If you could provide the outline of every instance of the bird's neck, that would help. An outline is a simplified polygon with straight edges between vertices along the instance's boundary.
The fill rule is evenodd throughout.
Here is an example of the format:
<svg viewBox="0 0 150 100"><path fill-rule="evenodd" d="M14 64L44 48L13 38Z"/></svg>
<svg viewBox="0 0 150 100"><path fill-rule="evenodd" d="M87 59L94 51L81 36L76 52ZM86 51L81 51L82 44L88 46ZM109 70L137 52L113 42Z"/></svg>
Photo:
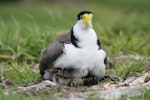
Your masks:
<svg viewBox="0 0 150 100"><path fill-rule="evenodd" d="M73 29L73 33L74 37L78 39L77 45L82 48L83 48L94 49L92 48L97 49L98 48L97 43L97 39L98 39L96 34L93 28L91 27L85 27L81 21L79 21L74 25Z"/></svg>

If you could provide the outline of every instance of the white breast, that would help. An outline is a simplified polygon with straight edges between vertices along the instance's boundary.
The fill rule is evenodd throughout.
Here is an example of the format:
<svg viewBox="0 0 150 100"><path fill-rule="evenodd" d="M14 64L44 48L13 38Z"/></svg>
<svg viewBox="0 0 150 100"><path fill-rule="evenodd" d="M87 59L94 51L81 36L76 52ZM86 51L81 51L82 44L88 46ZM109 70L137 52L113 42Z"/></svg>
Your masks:
<svg viewBox="0 0 150 100"><path fill-rule="evenodd" d="M73 28L74 36L80 41L77 43L79 47L83 48L92 49L98 49L99 48L97 44L97 36L93 28L89 27L83 27L82 22L80 21L78 21L74 26Z"/></svg>
<svg viewBox="0 0 150 100"><path fill-rule="evenodd" d="M65 44L64 49L65 53L63 54L55 61L54 66L56 68L60 68L62 69L67 68L71 68L69 67L76 69L72 74L72 76L77 77L83 77L87 75L88 73L89 72L95 76L100 79L101 78L105 75L105 67L104 60L106 56L106 55L105 51L101 49L99 51L98 48L99 48L97 44L97 36L93 28L89 27L84 27L82 21L78 21L73 28L74 36L80 41L77 44L77 45L82 48L77 48L72 44Z"/></svg>
<svg viewBox="0 0 150 100"><path fill-rule="evenodd" d="M76 72L75 70L72 74L72 76L77 77L85 77L88 73L90 70L91 74L92 74L100 78L102 78L104 76L105 72L105 67L104 60L106 56L105 50L104 52L101 48L101 50L94 50L82 49L74 47L74 45L70 44L65 44L65 49L64 47L65 53L58 58L54 64L54 67L57 68L65 69L66 68L73 68L78 70Z"/></svg>

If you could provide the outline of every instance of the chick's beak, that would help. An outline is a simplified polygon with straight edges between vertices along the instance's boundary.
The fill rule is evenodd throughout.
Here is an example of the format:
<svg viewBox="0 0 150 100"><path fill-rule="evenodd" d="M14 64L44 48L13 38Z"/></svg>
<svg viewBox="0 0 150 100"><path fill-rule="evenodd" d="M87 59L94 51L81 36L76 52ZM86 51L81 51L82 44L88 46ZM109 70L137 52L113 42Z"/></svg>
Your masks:
<svg viewBox="0 0 150 100"><path fill-rule="evenodd" d="M93 14L84 14L82 17L84 25L87 26L93 27L92 26L92 20Z"/></svg>

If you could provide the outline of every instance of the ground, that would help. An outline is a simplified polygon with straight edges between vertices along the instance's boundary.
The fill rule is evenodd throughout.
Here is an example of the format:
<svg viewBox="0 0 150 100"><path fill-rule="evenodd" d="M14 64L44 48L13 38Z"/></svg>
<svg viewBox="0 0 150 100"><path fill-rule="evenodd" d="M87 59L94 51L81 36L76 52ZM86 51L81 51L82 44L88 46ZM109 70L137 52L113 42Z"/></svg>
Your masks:
<svg viewBox="0 0 150 100"><path fill-rule="evenodd" d="M86 9L92 11L94 14L93 22L93 26L97 33L101 41L103 47L107 53L110 59L111 58L133 55L139 55L143 59L137 59L115 60L115 67L107 69L107 74L111 74L116 75L120 77L125 80L129 77L143 76L145 72L146 73L150 72L150 64L148 63L150 60L150 44L149 40L150 34L150 19L149 21L150 15L150 2L147 0L133 0L132 2L129 0L122 0L122 3L118 0L113 1L103 0L96 0L92 2L72 3L53 3L19 4L12 3L6 4L1 4L0 7L0 71L0 82L1 88L0 92L6 91L4 92L7 93L18 90L18 87L28 86L32 86L33 84L37 84L42 81L42 80L38 71L37 68L39 62L40 54L41 50L48 46L56 37L59 34L61 34L70 30L76 21L76 17L77 13L81 11ZM4 95L2 92L0 95L0 99L7 100L13 98L17 100L23 99L27 99L32 100L37 99L41 100L42 99L52 98L57 93L65 92L69 88L69 91L86 91L84 88L90 89L90 87L65 87L61 87L63 88L57 90L50 93L45 91L44 93L39 94L34 93L34 95L29 93L27 94L17 93L10 95ZM147 94L150 92L145 91L142 95L138 97L134 97L135 99L139 98L144 100L146 98L150 98ZM101 86L112 81L108 79L106 79L95 86ZM94 95L88 95L88 100L96 100L99 98ZM127 95L122 98L126 99Z"/></svg>

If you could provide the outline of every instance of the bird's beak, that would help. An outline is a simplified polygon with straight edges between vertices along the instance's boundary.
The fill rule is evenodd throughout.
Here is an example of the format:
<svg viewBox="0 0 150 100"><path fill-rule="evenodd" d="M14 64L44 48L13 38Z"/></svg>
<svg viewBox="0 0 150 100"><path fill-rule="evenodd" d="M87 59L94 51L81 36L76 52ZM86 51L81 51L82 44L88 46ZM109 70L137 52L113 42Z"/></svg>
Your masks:
<svg viewBox="0 0 150 100"><path fill-rule="evenodd" d="M84 14L82 17L83 22L85 26L89 26L92 27L92 20L93 14Z"/></svg>

